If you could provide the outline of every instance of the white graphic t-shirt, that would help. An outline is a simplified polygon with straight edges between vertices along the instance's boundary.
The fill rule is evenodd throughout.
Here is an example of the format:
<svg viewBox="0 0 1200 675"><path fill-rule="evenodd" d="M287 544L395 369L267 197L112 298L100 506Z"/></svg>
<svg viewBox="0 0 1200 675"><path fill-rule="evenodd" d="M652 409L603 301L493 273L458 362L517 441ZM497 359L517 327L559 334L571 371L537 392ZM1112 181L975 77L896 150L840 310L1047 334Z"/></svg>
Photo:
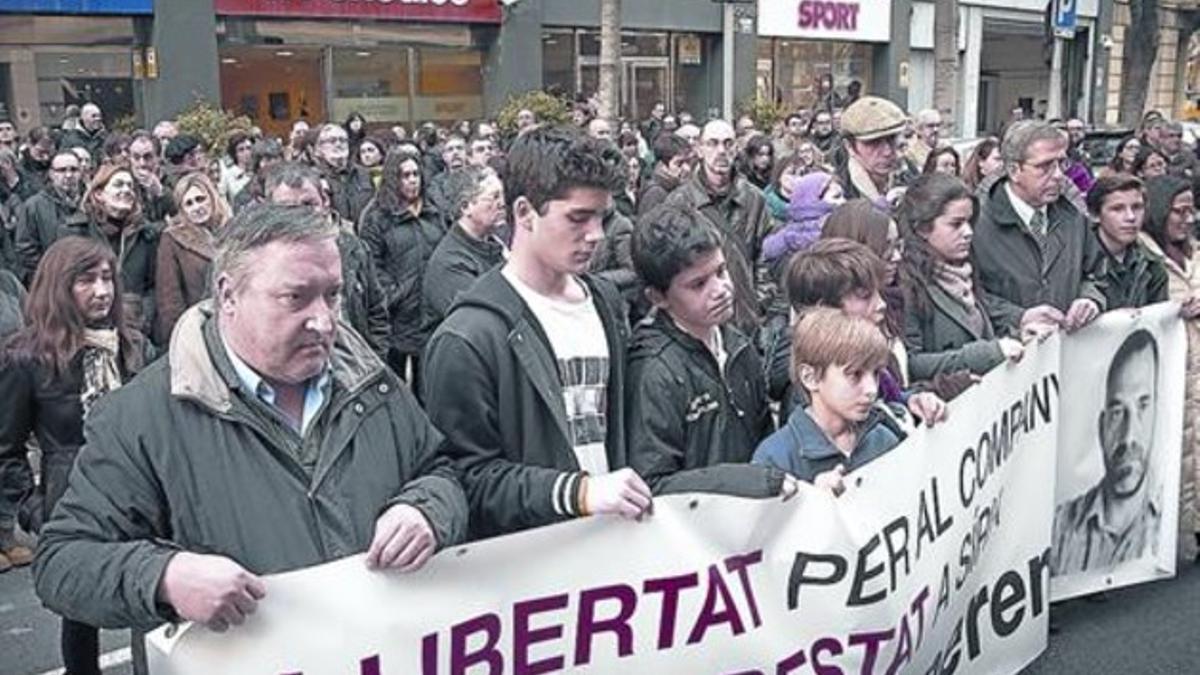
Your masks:
<svg viewBox="0 0 1200 675"><path fill-rule="evenodd" d="M548 298L522 283L507 266L502 273L530 308L550 342L562 386L562 393L572 445L580 468L593 476L609 472L605 443L607 428L607 389L609 370L609 353L603 325L591 293L584 301L576 303Z"/></svg>

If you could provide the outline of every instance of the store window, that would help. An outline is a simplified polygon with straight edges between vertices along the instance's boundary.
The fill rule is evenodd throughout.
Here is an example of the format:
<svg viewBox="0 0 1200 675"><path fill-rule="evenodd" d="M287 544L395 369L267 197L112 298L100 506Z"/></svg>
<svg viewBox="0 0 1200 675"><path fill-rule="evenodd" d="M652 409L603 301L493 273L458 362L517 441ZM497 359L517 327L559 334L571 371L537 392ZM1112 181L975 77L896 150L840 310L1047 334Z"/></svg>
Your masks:
<svg viewBox="0 0 1200 675"><path fill-rule="evenodd" d="M818 78L832 73L836 92L843 93L852 81L861 81L864 91L869 91L871 87L873 45L864 43L770 39L760 39L758 47L758 82L760 94L771 98L788 108L807 108L816 104Z"/></svg>
<svg viewBox="0 0 1200 675"><path fill-rule="evenodd" d="M409 122L412 118L411 84L409 80L409 49L402 47L374 47L370 48L333 48L333 88L331 106L331 120L344 121L354 112L360 113L369 121Z"/></svg>
<svg viewBox="0 0 1200 675"><path fill-rule="evenodd" d="M552 30L544 33L542 38L543 46L543 85L549 92L562 96L572 96L576 90L576 44L574 31L566 30Z"/></svg>
<svg viewBox="0 0 1200 675"><path fill-rule="evenodd" d="M417 97L414 104L415 119L448 122L477 119L483 116L482 52L474 50L456 50L423 47L415 51L416 59L414 66L417 84Z"/></svg>
<svg viewBox="0 0 1200 675"><path fill-rule="evenodd" d="M220 48L220 75L223 107L247 116L266 133L286 138L294 120L304 119L314 122L328 119L322 87L325 54L321 48L291 46L270 47L262 46L231 46Z"/></svg>
<svg viewBox="0 0 1200 675"><path fill-rule="evenodd" d="M94 102L102 108L107 124L135 114L133 89L132 50L134 35L132 19L125 17L16 16L5 17L0 35L0 79L0 101L5 103L21 128L26 129L39 124L55 125L61 123L65 106Z"/></svg>

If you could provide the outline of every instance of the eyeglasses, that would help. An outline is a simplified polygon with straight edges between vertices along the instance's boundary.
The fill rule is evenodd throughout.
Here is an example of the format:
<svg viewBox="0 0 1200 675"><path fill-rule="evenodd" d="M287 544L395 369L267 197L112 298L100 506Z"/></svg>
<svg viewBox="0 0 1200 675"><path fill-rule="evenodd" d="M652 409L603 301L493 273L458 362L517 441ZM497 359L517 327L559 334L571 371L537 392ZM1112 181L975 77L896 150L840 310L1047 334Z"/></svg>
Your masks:
<svg viewBox="0 0 1200 675"><path fill-rule="evenodd" d="M335 138L327 138L318 140L320 145L339 147L348 147L349 143L348 138L342 137L337 137Z"/></svg>
<svg viewBox="0 0 1200 675"><path fill-rule="evenodd" d="M51 167L51 171L58 173L80 173L81 171L80 167Z"/></svg>
<svg viewBox="0 0 1200 675"><path fill-rule="evenodd" d="M1022 165L1028 166L1041 176L1046 176L1051 174L1057 168L1060 172L1065 173L1071 164L1070 160L1064 156L1060 158L1054 158L1035 164L1031 164L1027 162L1021 162Z"/></svg>

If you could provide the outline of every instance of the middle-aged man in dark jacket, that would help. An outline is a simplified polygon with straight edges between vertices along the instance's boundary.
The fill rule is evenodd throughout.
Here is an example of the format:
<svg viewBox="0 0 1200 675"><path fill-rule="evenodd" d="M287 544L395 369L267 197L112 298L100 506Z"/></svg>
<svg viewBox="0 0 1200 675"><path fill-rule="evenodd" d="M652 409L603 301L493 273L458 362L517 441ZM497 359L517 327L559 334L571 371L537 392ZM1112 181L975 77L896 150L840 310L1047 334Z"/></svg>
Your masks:
<svg viewBox="0 0 1200 675"><path fill-rule="evenodd" d="M17 212L15 234L15 250L26 282L30 281L44 252L58 237L60 228L72 217L81 213L79 202L81 183L81 164L77 155L69 150L60 150L51 159L48 185L27 200Z"/></svg>
<svg viewBox="0 0 1200 675"><path fill-rule="evenodd" d="M1084 326L1106 309L1105 293L1090 262L1100 258L1095 249L1100 246L1085 217L1063 194L1068 144L1066 134L1043 122L1029 121L1016 124L1007 133L1000 149L1006 172L998 179L983 184L980 189L981 206L972 244L972 259L988 300L989 310L1000 325L1060 325L1070 331Z"/></svg>
<svg viewBox="0 0 1200 675"><path fill-rule="evenodd" d="M342 218L357 225L360 216L375 194L375 187L367 171L350 160L349 135L339 124L327 123L319 126L313 151L314 163L328 183L331 193L331 206Z"/></svg>
<svg viewBox="0 0 1200 675"><path fill-rule="evenodd" d="M385 296L377 275L371 253L366 245L353 231L353 226L330 209L328 190L316 169L298 162L287 162L269 166L263 180L263 195L266 202L287 206L309 206L328 215L339 228L336 242L341 260L343 283L341 305L342 315L346 322L364 338L375 353L386 360L391 328Z"/></svg>
<svg viewBox="0 0 1200 675"><path fill-rule="evenodd" d="M459 542L466 532L466 502L451 463L438 452L443 442L407 389L359 337L337 321L341 272L335 228L323 214L309 208L266 205L243 213L221 232L214 268L214 299L193 307L179 320L167 355L99 404L85 424L86 440L65 493L42 532L34 571L37 592L47 607L64 616L96 626L148 628L166 621L195 620L218 632L241 622L258 602L272 602L260 575L302 568L364 551L368 568L419 569L436 550Z"/></svg>
<svg viewBox="0 0 1200 675"><path fill-rule="evenodd" d="M591 258L604 239L603 218L626 173L625 163L615 145L590 138L566 127L530 129L514 141L507 158L507 195L514 227L511 256L505 265L486 274L458 300L427 345L423 396L432 421L446 434L460 470L471 507L471 532L474 537L493 536L599 512L638 518L651 507L650 489L626 464L624 388L628 331L621 299L609 283L586 274Z"/></svg>
<svg viewBox="0 0 1200 675"><path fill-rule="evenodd" d="M733 128L724 120L714 120L704 125L698 145L699 165L687 180L667 197L666 204L698 211L723 235L725 257L735 289L735 325L747 335L756 335L761 315L758 293L759 281L766 281L767 271L760 263L762 242L771 228L771 218L762 193L734 170L733 160L736 153L736 144Z"/></svg>

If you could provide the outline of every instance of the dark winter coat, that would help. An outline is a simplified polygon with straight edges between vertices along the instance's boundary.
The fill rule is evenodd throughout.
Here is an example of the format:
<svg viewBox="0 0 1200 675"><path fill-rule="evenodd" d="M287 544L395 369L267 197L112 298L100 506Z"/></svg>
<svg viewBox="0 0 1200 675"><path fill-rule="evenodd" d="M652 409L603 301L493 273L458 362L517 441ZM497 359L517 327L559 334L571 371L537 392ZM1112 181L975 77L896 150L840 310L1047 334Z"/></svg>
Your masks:
<svg viewBox="0 0 1200 675"><path fill-rule="evenodd" d="M758 292L759 282L767 282L767 271L760 261L763 240L771 232L772 222L761 192L742 177L735 175L731 190L725 195L712 195L700 177L701 169L667 197L667 203L698 212L725 236L724 253L730 276L735 287L735 325L748 335L757 335L761 313L761 303Z"/></svg>
<svg viewBox="0 0 1200 675"><path fill-rule="evenodd" d="M1105 308L1105 294L1090 261L1096 260L1099 244L1085 217L1063 196L1048 207L1047 258L1044 260L1036 239L1016 213L1005 188L1008 179L1003 178L981 189L980 213L972 241L972 259L986 296L985 301L994 318L999 317L1004 325L1018 325L1024 310L1045 303L1065 312L1076 299L1087 298L1097 303L1102 312Z"/></svg>
<svg viewBox="0 0 1200 675"><path fill-rule="evenodd" d="M533 313L497 267L482 277L456 304L432 336L425 354L423 399L432 421L447 437L471 505L471 538L490 537L575 518L581 473L571 440L557 363L549 341ZM625 442L625 362L629 333L619 295L607 282L591 277L583 278L593 297L607 337L610 367L607 383L607 433L605 445L610 471L628 466Z"/></svg>
<svg viewBox="0 0 1200 675"><path fill-rule="evenodd" d="M10 271L0 269L0 341L18 330L24 325L23 316L23 306L26 296L26 290L15 275Z"/></svg>
<svg viewBox="0 0 1200 675"><path fill-rule="evenodd" d="M450 227L429 258L422 287L425 323L431 332L442 321L457 298L471 287L479 277L503 262L503 245L494 239L478 240L466 233L461 226L455 224Z"/></svg>
<svg viewBox="0 0 1200 675"><path fill-rule="evenodd" d="M358 223L363 211L374 197L375 187L368 172L360 166L350 164L346 169L339 171L324 169L323 174L330 188L330 203L332 208L340 217L353 223Z"/></svg>
<svg viewBox="0 0 1200 675"><path fill-rule="evenodd" d="M371 253L384 296L391 323L391 346L402 353L415 354L420 352L429 336L422 318L422 283L426 267L434 250L445 234L446 228L441 213L429 203L423 204L418 216L408 209L393 214L375 202L364 212L360 226L360 235Z"/></svg>
<svg viewBox="0 0 1200 675"><path fill-rule="evenodd" d="M647 213L666 201L667 197L680 185L682 181L666 174L661 164L653 172L643 188L637 202L637 207L639 216Z"/></svg>
<svg viewBox="0 0 1200 675"><path fill-rule="evenodd" d="M432 527L439 549L459 542L466 530L466 504L452 466L439 452L443 440L419 408L410 392L357 335L340 324L330 365L331 387L323 410L303 438L252 392L245 391L220 338L209 302L185 312L174 333L169 354L149 367L140 377L105 398L90 415L85 428L86 446L81 452L67 490L42 533L34 572L37 594L52 611L87 624L106 627L146 627L177 619L156 593L165 565L175 552L183 550L230 557L255 574L271 574L302 568L364 551L371 541L378 516L391 505L407 504L420 510ZM315 467L302 466L293 453L303 444L318 458Z"/></svg>
<svg viewBox="0 0 1200 675"><path fill-rule="evenodd" d="M17 256L23 270L23 281L30 282L43 254L58 237L60 228L73 216L81 213L77 199L67 197L51 186L47 186L40 192L27 200L16 213L15 245Z"/></svg>
<svg viewBox="0 0 1200 675"><path fill-rule="evenodd" d="M1127 249L1123 260L1116 260L1101 243L1094 253L1094 259L1088 264L1095 269L1104 292L1108 310L1123 308L1139 308L1167 300L1169 280L1166 268L1158 257L1149 253L1142 244L1136 242Z"/></svg>
<svg viewBox="0 0 1200 675"><path fill-rule="evenodd" d="M779 494L784 473L748 464L758 443L773 430L759 356L747 338L730 326L722 328L723 346L728 355L723 370L708 347L678 328L669 317L658 311L635 328L630 349L626 400L628 413L627 442L630 464L657 494L698 491L749 497L767 497Z"/></svg>
<svg viewBox="0 0 1200 675"><path fill-rule="evenodd" d="M364 242L350 231L346 223L337 237L337 242L342 268L343 283L342 310L345 320L363 337L374 352L386 359L391 327L386 300L370 250Z"/></svg>
<svg viewBox="0 0 1200 675"><path fill-rule="evenodd" d="M110 237L105 234L101 224L81 213L72 217L60 228L59 236L84 236L94 238L108 244L118 259L123 289L123 300L126 309L125 317L129 326L146 335L154 335L156 310L155 286L157 279L157 252L162 227L156 223L142 223L131 229L125 228L117 237Z"/></svg>
<svg viewBox="0 0 1200 675"><path fill-rule="evenodd" d="M915 291L924 295L920 302L908 302L905 320L905 344L908 354L909 378L913 381L933 380L938 375L967 371L981 376L1005 361L999 346L998 335L989 317L981 294L976 295L976 308L981 318L983 331L973 329L967 307L934 282L928 282ZM1002 327L1005 334L1012 332L1015 326Z"/></svg>
<svg viewBox="0 0 1200 675"><path fill-rule="evenodd" d="M213 233L208 229L180 222L170 226L163 232L157 251L155 292L157 300L156 340L159 345L167 344L173 327L187 308L209 296L211 264L215 255L215 242Z"/></svg>
<svg viewBox="0 0 1200 675"><path fill-rule="evenodd" d="M57 374L48 365L17 349L10 342L0 353L0 399L5 400L5 414L0 415L0 487L11 490L12 486L33 485L19 478L29 472L26 444L31 435L37 439L41 454L42 481L36 491L4 495L10 502L19 504L26 526L35 530L49 518L51 511L67 487L67 480L80 448L84 444L83 427L84 412L81 397L83 382L83 350L77 353L64 373ZM123 382L127 382L145 365L150 349L141 334L135 334L129 349L123 343L119 366Z"/></svg>
<svg viewBox="0 0 1200 675"><path fill-rule="evenodd" d="M76 147L81 147L88 151L94 166L99 166L103 160L103 147L109 133L103 126L94 131L87 131L81 124L77 128L67 130L63 133L59 143L60 149L68 149Z"/></svg>

